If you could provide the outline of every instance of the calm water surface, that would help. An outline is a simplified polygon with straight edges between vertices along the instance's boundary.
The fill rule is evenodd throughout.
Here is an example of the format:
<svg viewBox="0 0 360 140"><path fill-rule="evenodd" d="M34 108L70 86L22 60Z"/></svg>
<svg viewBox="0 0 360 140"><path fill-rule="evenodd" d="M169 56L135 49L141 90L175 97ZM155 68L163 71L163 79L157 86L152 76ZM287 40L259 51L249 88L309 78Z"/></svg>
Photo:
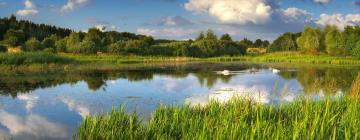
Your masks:
<svg viewBox="0 0 360 140"><path fill-rule="evenodd" d="M359 67L308 66L304 67L279 65L275 66L269 66L257 64L227 63L191 63L187 64L147 66L123 70L82 70L70 72L29 72L25 73L15 72L8 74L0 73L0 139L70 139L83 118L90 114L110 111L112 107L123 105L129 112L136 111L145 119L149 118L152 111L160 104L173 104L177 105L186 104L204 104L213 99L221 101L225 101L234 96L254 99L255 101L267 104L274 104L291 102L298 97L307 96L314 98L346 96L346 92L351 86L359 71Z"/></svg>

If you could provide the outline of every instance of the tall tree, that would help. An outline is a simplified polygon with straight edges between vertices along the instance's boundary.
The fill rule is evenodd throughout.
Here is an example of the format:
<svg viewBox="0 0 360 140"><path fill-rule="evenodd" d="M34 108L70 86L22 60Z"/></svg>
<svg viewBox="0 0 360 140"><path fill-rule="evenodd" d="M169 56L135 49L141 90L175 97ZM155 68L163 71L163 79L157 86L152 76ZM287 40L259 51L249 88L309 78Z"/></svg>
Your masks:
<svg viewBox="0 0 360 140"><path fill-rule="evenodd" d="M326 26L324 31L325 39L324 43L325 41L326 52L330 55L342 55L346 53L344 45L345 45L345 42L341 32L340 32L336 26Z"/></svg>
<svg viewBox="0 0 360 140"><path fill-rule="evenodd" d="M300 49L301 50L309 54L316 54L320 52L323 48L321 32L320 28L314 28L309 26L305 26L304 31L301 35L297 40L297 43Z"/></svg>
<svg viewBox="0 0 360 140"><path fill-rule="evenodd" d="M24 31L20 30L9 29L4 36L4 40L3 41L6 45L13 46L18 46L24 43L25 39Z"/></svg>
<svg viewBox="0 0 360 140"><path fill-rule="evenodd" d="M232 42L233 41L231 37L228 33L226 33L224 34L220 37L221 42L222 41L231 41Z"/></svg>

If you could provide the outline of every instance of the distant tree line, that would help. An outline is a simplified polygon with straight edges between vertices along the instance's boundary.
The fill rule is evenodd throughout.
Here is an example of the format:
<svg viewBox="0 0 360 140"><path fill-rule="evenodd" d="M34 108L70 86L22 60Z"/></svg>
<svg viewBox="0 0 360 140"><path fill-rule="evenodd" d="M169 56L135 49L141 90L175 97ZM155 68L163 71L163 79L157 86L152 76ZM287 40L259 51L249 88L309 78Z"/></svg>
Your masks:
<svg viewBox="0 0 360 140"><path fill-rule="evenodd" d="M37 24L24 20L17 20L15 16L12 16L8 18L0 18L0 45L0 51L6 51L8 47L20 47L22 51L44 51L83 54L108 53L126 55L151 55L174 56L207 57L219 56L226 55L230 56L239 55L243 55L246 53L246 49L252 47L261 47L265 48L269 46L269 41L263 41L259 39L254 42L250 40L246 39L239 41L234 41L229 34L225 34L218 38L212 30L208 30L207 32L201 32L199 36L194 40L179 41L173 40L155 40L150 36L141 35L125 32L108 31L103 32L93 27L86 32L76 32L69 29L59 28L43 24Z"/></svg>
<svg viewBox="0 0 360 140"><path fill-rule="evenodd" d="M327 54L333 56L351 56L349 55L360 57L360 26L347 26L343 31L339 30L336 26L332 26L328 25L322 30L318 27L313 27L305 26L303 33L284 33L279 37L270 45L268 50L272 52L279 51L300 51L304 53L311 54Z"/></svg>
<svg viewBox="0 0 360 140"><path fill-rule="evenodd" d="M225 55L230 56L242 55L246 54L248 48L266 48L268 52L287 51L298 51L310 54L326 54L334 56L347 56L351 55L360 57L360 26L348 26L342 31L334 26L327 26L322 30L318 27L312 27L306 26L303 32L299 33L285 33L280 36L271 43L266 40L257 39L254 42L245 38L239 41L234 41L229 34L224 34L218 38L212 30L201 32L198 37L194 40L179 41L175 40L155 40L152 36L138 35L133 33L125 32L107 31L103 32L96 28L91 28L86 32L76 32L68 29L42 24L36 24L32 22L24 20L17 20L15 16L0 18L0 51L5 51L10 47L19 47L23 51L46 51L60 53L91 54L100 53L107 53L123 55L145 55L178 56L201 57L208 57L221 56Z"/></svg>

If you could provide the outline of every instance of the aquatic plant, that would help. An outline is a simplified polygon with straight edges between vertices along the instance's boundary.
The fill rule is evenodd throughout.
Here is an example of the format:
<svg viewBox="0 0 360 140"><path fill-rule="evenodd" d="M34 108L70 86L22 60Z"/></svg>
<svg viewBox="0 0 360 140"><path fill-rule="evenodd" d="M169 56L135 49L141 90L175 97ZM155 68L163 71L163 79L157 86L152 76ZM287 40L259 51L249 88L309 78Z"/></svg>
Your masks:
<svg viewBox="0 0 360 140"><path fill-rule="evenodd" d="M213 102L205 106L192 107L187 105L181 106L161 106L152 114L152 118L148 121L140 122L138 116L133 114L127 114L122 107L119 111L113 110L110 114L93 115L86 118L79 127L77 133L74 137L77 139L171 139L360 139L360 101L350 98L344 97L340 99L326 99L319 101L315 101L308 99L300 99L294 103L284 104L276 106L258 104L251 101L238 100L234 100L225 104Z"/></svg>

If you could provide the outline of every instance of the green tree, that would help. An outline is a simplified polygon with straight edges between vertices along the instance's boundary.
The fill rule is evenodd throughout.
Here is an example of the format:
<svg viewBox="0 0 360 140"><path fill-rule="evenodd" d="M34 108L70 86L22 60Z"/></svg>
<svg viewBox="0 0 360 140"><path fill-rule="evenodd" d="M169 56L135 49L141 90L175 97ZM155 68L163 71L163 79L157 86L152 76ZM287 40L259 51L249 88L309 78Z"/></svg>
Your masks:
<svg viewBox="0 0 360 140"><path fill-rule="evenodd" d="M330 55L336 56L337 55L342 55L346 53L344 45L345 45L345 42L341 32L338 30L336 26L326 26L324 33L325 35L325 42L326 52Z"/></svg>
<svg viewBox="0 0 360 140"><path fill-rule="evenodd" d="M44 49L49 48L55 48L55 44L58 39L59 38L55 35L51 35L51 36L44 38L45 39L41 42L42 46Z"/></svg>
<svg viewBox="0 0 360 140"><path fill-rule="evenodd" d="M352 49L351 53L352 55L357 57L360 58L360 39L356 44L354 48Z"/></svg>
<svg viewBox="0 0 360 140"><path fill-rule="evenodd" d="M252 41L247 39L248 38L245 38L239 42L239 44L246 47L246 48L250 48L253 47L253 42Z"/></svg>
<svg viewBox="0 0 360 140"><path fill-rule="evenodd" d="M224 33L226 34L223 34L220 38L221 41L233 41L231 37L228 33Z"/></svg>
<svg viewBox="0 0 360 140"><path fill-rule="evenodd" d="M73 32L73 34L72 32L66 40L66 49L68 52L72 52L73 49L74 51L76 47L80 44L81 40L80 34L75 32Z"/></svg>
<svg viewBox="0 0 360 140"><path fill-rule="evenodd" d="M3 45L0 44L0 52L7 52L7 47Z"/></svg>
<svg viewBox="0 0 360 140"><path fill-rule="evenodd" d="M209 29L206 34L206 38L204 39L208 40L217 41L217 37L214 32L215 31L213 31Z"/></svg>
<svg viewBox="0 0 360 140"><path fill-rule="evenodd" d="M55 42L55 48L56 52L66 52L66 45L67 37L63 39L59 39L59 40Z"/></svg>
<svg viewBox="0 0 360 140"><path fill-rule="evenodd" d="M280 51L295 51L297 50L296 35L289 32L283 34L273 41L273 43L269 46L268 50L271 52Z"/></svg>
<svg viewBox="0 0 360 140"><path fill-rule="evenodd" d="M86 34L85 35L84 40L88 41L86 42L91 42L95 43L96 49L98 51L105 51L105 48L103 44L104 40L103 42L103 34L99 29L95 28L90 28Z"/></svg>
<svg viewBox="0 0 360 140"><path fill-rule="evenodd" d="M39 41L35 38L33 37L26 41L25 45L23 46L23 50L28 51L38 51L42 49L40 41Z"/></svg>
<svg viewBox="0 0 360 140"><path fill-rule="evenodd" d="M199 36L196 38L196 41L199 41L205 39L205 37L204 32L200 32Z"/></svg>
<svg viewBox="0 0 360 140"><path fill-rule="evenodd" d="M358 26L347 26L342 34L343 34L343 36L345 44L344 46L346 51L346 54L351 54L352 48L353 50L356 46L358 40L359 42L360 38L360 27Z"/></svg>
<svg viewBox="0 0 360 140"><path fill-rule="evenodd" d="M11 46L18 46L24 43L25 39L25 35L23 31L21 30L19 30L9 29L4 36L4 40L3 41L6 45Z"/></svg>
<svg viewBox="0 0 360 140"><path fill-rule="evenodd" d="M118 54L123 54L124 52L124 50L126 43L125 41L119 41L117 42L112 44L108 47L108 51L109 53Z"/></svg>
<svg viewBox="0 0 360 140"><path fill-rule="evenodd" d="M304 31L301 35L297 40L297 43L301 51L305 52L309 54L316 54L320 52L323 49L322 44L322 39L321 32L320 28L313 28L309 26L305 26Z"/></svg>

